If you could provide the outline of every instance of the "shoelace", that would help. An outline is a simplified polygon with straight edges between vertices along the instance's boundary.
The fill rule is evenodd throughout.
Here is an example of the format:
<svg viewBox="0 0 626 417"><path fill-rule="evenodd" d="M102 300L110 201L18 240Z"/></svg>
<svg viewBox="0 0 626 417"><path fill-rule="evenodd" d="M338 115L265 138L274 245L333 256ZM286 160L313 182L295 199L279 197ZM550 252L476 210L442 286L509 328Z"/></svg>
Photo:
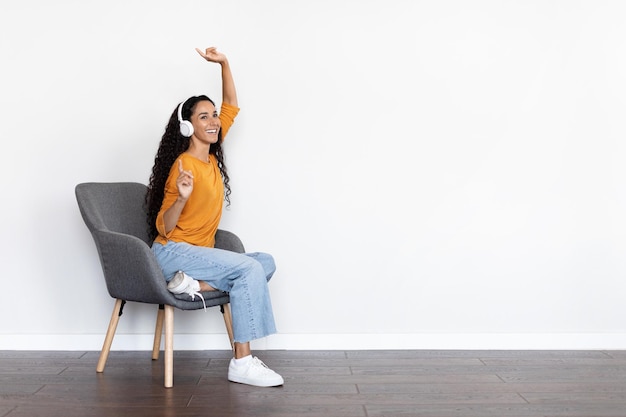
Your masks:
<svg viewBox="0 0 626 417"><path fill-rule="evenodd" d="M189 295L190 295L192 302L193 300L194 302L196 294L198 296L202 299L205 312L207 309L206 302L203 296L200 292L196 292L192 290L186 293Z"/></svg>
<svg viewBox="0 0 626 417"><path fill-rule="evenodd" d="M259 357L254 356L252 359L254 365L258 365L266 369L263 369L264 373L274 373L263 361L258 358Z"/></svg>

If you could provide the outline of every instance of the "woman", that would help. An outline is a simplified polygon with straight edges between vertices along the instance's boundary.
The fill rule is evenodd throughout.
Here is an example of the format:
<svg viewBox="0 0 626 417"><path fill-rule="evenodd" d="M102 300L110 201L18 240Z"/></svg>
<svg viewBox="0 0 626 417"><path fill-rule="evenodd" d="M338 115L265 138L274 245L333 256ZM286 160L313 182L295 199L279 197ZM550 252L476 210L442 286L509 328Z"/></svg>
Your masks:
<svg viewBox="0 0 626 417"><path fill-rule="evenodd" d="M229 202L230 186L222 149L222 142L239 111L236 90L227 57L212 47L203 51L196 49L204 59L221 65L223 99L219 115L212 100L205 96L192 97L181 103L172 114L161 140L150 179L149 190L146 197L151 231L155 239L152 249L168 282L168 289L175 293L197 294L202 291L221 290L229 293L233 320L234 356L229 365L228 376L229 381L259 386L275 386L284 384L283 378L250 354L250 341L276 332L267 283L276 269L272 255L261 253L241 254L214 248L215 236L221 216L223 201Z"/></svg>

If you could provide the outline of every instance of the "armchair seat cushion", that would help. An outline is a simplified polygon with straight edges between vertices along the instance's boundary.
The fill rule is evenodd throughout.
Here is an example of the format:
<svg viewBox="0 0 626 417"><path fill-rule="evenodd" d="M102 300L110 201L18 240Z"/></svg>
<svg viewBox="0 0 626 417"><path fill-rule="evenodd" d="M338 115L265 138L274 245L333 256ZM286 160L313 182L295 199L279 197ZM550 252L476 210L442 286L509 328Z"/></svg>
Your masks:
<svg viewBox="0 0 626 417"><path fill-rule="evenodd" d="M203 291L201 293L207 303L210 301L208 300L220 299L224 297L228 297L228 293L220 291ZM181 294L173 294L175 298L185 301L196 301L199 299L196 295L192 300L192 296L186 293Z"/></svg>

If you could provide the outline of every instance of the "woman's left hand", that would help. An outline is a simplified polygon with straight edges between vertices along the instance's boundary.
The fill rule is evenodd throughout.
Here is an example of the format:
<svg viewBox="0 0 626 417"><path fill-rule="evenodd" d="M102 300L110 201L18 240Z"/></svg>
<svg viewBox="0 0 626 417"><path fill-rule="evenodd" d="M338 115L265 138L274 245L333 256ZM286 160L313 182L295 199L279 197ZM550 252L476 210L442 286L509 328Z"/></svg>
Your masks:
<svg viewBox="0 0 626 417"><path fill-rule="evenodd" d="M204 59L210 62L221 63L225 62L227 60L226 56L222 53L217 51L217 47L208 47L204 52L197 47L196 50Z"/></svg>

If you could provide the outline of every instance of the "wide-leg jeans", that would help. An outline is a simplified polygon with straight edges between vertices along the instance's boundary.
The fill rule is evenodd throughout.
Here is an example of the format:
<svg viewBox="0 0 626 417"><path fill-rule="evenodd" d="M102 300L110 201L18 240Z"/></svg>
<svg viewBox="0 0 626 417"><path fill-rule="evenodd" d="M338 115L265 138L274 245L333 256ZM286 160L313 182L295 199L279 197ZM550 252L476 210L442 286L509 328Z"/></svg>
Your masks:
<svg viewBox="0 0 626 417"><path fill-rule="evenodd" d="M167 281L171 280L177 271L183 271L194 279L204 281L214 288L229 293L233 322L234 341L242 343L268 336L276 332L268 285L269 281L274 273L276 268L274 260L271 255L259 252L243 254L215 248L204 247L170 241L166 244L154 243L152 249Z"/></svg>

